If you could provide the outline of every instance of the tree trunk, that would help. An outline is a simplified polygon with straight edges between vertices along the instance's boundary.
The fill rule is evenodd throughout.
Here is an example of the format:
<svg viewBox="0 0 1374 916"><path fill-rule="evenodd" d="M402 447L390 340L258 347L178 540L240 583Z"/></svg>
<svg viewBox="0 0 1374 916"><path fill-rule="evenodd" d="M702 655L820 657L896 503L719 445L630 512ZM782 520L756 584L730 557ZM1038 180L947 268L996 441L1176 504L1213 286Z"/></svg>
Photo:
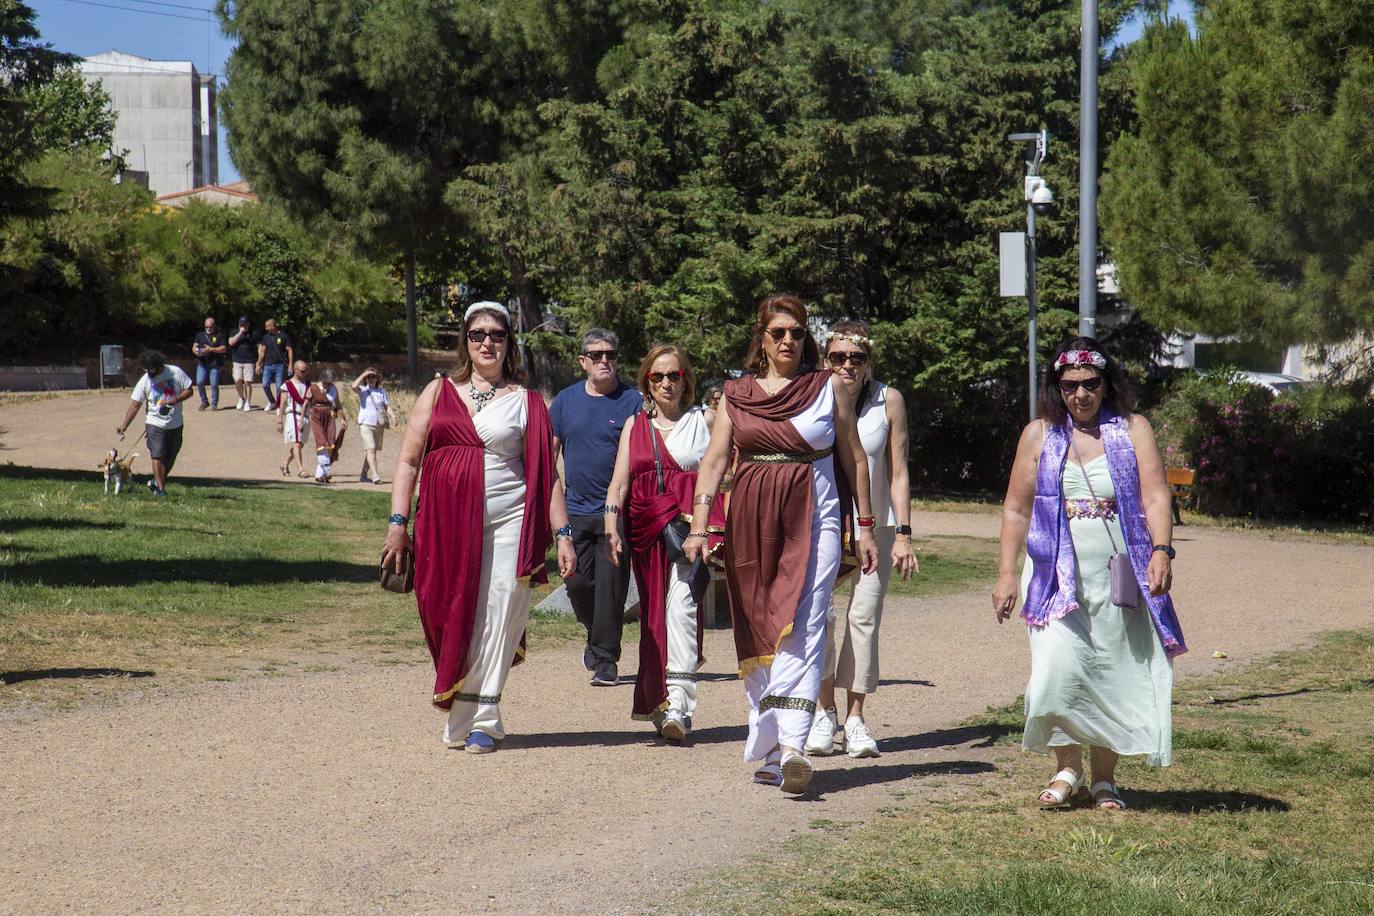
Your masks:
<svg viewBox="0 0 1374 916"><path fill-rule="evenodd" d="M519 325L516 329L522 343L522 365L528 376L527 383L530 388L537 389L553 383L552 369L553 365L552 355L545 351L530 348L524 344L524 335L541 327L545 321L541 298L538 290L529 277L522 259L508 246L503 246L503 252L519 304Z"/></svg>
<svg viewBox="0 0 1374 916"><path fill-rule="evenodd" d="M415 254L413 247L407 250L405 258L407 345L407 372L411 386L419 386L419 380L417 311L415 296Z"/></svg>

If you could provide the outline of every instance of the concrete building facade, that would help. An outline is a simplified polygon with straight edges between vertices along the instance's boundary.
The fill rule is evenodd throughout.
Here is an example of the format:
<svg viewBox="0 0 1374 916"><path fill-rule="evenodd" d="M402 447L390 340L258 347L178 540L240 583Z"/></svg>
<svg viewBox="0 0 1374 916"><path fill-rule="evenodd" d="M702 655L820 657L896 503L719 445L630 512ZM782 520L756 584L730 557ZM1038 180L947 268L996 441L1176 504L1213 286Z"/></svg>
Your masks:
<svg viewBox="0 0 1374 916"><path fill-rule="evenodd" d="M87 81L99 83L110 96L116 119L113 150L124 154L128 168L147 173L149 188L158 196L218 184L218 152L216 106L216 76L199 73L191 61L160 61L112 50L83 60L81 70Z"/></svg>

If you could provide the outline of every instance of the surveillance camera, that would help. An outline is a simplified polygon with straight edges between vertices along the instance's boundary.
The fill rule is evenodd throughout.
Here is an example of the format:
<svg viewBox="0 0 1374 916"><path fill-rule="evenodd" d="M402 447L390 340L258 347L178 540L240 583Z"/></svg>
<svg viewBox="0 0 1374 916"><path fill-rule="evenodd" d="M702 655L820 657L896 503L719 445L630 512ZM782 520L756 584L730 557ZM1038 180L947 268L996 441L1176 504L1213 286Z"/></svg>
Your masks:
<svg viewBox="0 0 1374 916"><path fill-rule="evenodd" d="M1041 182L1033 191L1030 197L1030 204L1037 214L1042 214L1046 213L1051 209L1054 198L1052 192L1048 185Z"/></svg>

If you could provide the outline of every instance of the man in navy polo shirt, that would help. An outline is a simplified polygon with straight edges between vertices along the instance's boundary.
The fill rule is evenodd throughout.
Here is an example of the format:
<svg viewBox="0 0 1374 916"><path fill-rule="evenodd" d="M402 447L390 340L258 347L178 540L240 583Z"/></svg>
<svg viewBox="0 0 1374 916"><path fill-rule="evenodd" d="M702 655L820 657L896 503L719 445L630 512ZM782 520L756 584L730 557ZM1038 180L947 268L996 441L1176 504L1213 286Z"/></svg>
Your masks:
<svg viewBox="0 0 1374 916"><path fill-rule="evenodd" d="M579 364L588 377L560 391L550 406L556 456L562 450L564 478L555 485L564 487L572 532L560 532L560 537L570 537L577 556L576 572L567 579L568 594L579 622L586 628L588 636L583 665L593 672L591 684L598 686L616 685L630 564L613 565L608 556L604 517L606 495L614 468L621 431L643 402L640 392L618 378L618 337L611 331L594 327L584 335Z"/></svg>

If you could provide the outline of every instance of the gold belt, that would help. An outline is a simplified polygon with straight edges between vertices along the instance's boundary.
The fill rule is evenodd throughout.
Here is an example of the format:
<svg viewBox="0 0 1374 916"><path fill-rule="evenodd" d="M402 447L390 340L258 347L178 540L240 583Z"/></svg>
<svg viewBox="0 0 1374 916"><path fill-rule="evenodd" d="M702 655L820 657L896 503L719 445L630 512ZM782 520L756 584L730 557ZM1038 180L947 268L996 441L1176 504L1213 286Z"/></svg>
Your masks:
<svg viewBox="0 0 1374 916"><path fill-rule="evenodd" d="M821 460L833 454L834 446L829 446L820 450L806 453L765 453L741 452L738 459L742 462L751 463L787 463L810 464Z"/></svg>

